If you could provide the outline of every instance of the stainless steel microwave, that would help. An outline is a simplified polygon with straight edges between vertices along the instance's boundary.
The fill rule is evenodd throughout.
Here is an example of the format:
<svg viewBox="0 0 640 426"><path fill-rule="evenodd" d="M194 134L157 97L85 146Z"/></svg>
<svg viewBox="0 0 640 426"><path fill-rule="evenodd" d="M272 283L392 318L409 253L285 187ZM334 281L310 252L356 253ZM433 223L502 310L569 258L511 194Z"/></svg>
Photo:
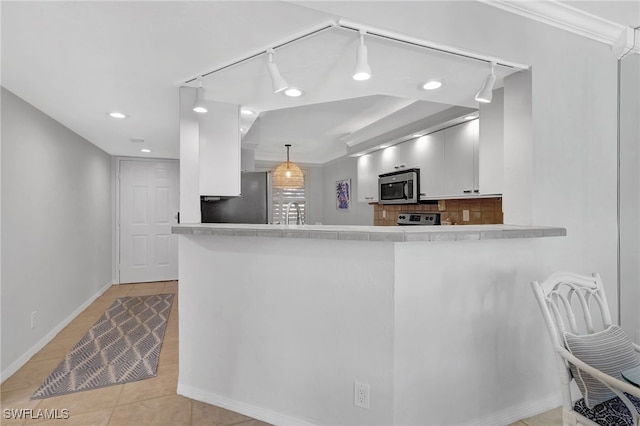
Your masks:
<svg viewBox="0 0 640 426"><path fill-rule="evenodd" d="M379 175L378 184L379 204L410 204L419 202L419 169L408 169L401 171L388 173Z"/></svg>

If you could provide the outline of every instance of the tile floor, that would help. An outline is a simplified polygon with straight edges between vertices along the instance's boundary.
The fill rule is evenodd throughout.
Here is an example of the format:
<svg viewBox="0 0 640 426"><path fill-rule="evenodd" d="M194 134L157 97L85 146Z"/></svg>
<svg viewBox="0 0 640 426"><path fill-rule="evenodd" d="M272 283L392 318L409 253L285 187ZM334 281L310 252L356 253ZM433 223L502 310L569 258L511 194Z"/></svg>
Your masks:
<svg viewBox="0 0 640 426"><path fill-rule="evenodd" d="M62 424L66 426L80 425L84 426L95 425L123 426L156 425L269 426L268 424L231 411L176 395L178 372L178 304L175 298L169 317L159 361L157 377L136 382L40 400L29 399L39 385L55 368L66 354L98 319L117 297L170 293L177 293L178 283L174 281L121 285L112 286L77 317L40 351L36 354L19 370L1 385L0 400L2 409L33 409L34 413L41 409L69 409L70 419L49 420L39 419L5 419L3 410L0 420L1 425ZM517 422L511 426L549 426L562 424L560 410L556 409L540 415Z"/></svg>

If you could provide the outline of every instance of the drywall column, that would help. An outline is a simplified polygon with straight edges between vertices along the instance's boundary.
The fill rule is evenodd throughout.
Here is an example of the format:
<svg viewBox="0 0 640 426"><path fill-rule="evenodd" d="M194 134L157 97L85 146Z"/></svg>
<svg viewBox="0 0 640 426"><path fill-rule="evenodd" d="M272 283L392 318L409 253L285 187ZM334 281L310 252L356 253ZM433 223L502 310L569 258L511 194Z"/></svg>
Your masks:
<svg viewBox="0 0 640 426"><path fill-rule="evenodd" d="M196 88L186 87L180 87L180 191L180 223L201 223L199 184L199 158L200 154L199 149L199 117L192 109L196 99Z"/></svg>
<svg viewBox="0 0 640 426"><path fill-rule="evenodd" d="M640 160L640 123L637 119L640 115L640 82L638 78L640 74L640 55L630 54L620 61L619 99L620 105L619 113L620 163L619 200L620 276L620 323L632 340L640 344L640 315L638 311L640 304L640 264L637 259L640 251L640 224L638 219L640 215L640 172L639 168Z"/></svg>
<svg viewBox="0 0 640 426"><path fill-rule="evenodd" d="M531 71L523 71L510 75L504 79L504 165L503 205L504 223L508 224L531 225L533 221L533 143Z"/></svg>
<svg viewBox="0 0 640 426"><path fill-rule="evenodd" d="M479 108L480 117L479 124L479 189L481 194L502 194L504 185L504 88L493 90L493 98L491 103L480 103Z"/></svg>

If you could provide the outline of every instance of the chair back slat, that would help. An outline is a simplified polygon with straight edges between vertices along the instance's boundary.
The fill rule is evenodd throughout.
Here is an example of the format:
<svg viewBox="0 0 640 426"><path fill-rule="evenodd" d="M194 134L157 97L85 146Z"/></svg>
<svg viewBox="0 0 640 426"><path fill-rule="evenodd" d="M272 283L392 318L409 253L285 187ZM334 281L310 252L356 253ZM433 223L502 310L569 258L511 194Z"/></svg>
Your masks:
<svg viewBox="0 0 640 426"><path fill-rule="evenodd" d="M595 274L591 277L582 276L576 274L559 272L553 274L541 283L533 282L532 284L537 296L554 343L559 346L563 346L563 333L569 331L575 334L594 333L596 329L594 315L598 316L603 329L611 325L611 316L599 275Z"/></svg>

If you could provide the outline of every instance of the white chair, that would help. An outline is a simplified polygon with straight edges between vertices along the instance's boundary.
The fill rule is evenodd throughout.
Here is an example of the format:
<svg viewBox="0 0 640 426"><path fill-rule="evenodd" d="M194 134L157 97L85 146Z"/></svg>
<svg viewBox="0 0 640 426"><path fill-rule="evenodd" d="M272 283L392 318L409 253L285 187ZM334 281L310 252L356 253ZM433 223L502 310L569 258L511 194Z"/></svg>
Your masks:
<svg viewBox="0 0 640 426"><path fill-rule="evenodd" d="M640 364L640 346L633 344L618 326L613 326L601 279L597 273L589 277L570 273L556 272L541 283L535 281L531 283L545 321L557 359L562 389L564 425L640 425L640 389L622 379L620 372ZM574 403L571 399L570 380L575 380L584 397Z"/></svg>

